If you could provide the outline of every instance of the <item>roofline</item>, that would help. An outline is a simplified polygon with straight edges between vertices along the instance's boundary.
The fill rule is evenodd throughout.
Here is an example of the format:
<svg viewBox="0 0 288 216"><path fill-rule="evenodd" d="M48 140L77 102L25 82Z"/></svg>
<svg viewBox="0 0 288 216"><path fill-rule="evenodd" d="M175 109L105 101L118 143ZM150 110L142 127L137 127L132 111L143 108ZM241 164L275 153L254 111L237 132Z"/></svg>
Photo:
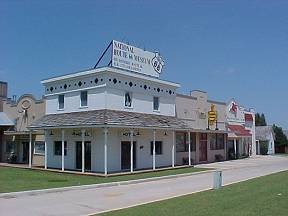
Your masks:
<svg viewBox="0 0 288 216"><path fill-rule="evenodd" d="M86 125L68 126L59 126L53 127L55 126L36 127L28 127L31 131L35 130L60 129L66 129L85 128L120 128L139 129L148 129L155 130L153 129L160 130L167 130L172 131L170 130L178 131L182 131L199 132L214 133L227 133L228 135L228 131L226 130L214 130L200 129L186 128L182 128L164 127L152 127L146 126L148 127L139 126L141 127L122 125L104 124L101 124L97 125Z"/></svg>
<svg viewBox="0 0 288 216"><path fill-rule="evenodd" d="M197 98L193 96L179 93L176 93L176 97L179 96L177 97L182 97L192 99L197 100Z"/></svg>
<svg viewBox="0 0 288 216"><path fill-rule="evenodd" d="M124 75L131 76L135 78L145 79L150 81L160 83L165 85L169 85L173 86L177 88L180 87L180 84L164 80L163 80L149 76L140 74L135 72L131 72L129 71L116 68L112 67L109 67L105 66L107 67L102 67L94 69L90 69L74 73L72 73L64 75L41 80L41 84L45 84L47 83L59 81L65 79L74 78L79 76L83 76L90 75L96 73L104 72L105 71L112 72Z"/></svg>
<svg viewBox="0 0 288 216"><path fill-rule="evenodd" d="M177 96L181 97L188 98L192 99L197 100L197 97L189 95L182 94L180 93L176 93L176 98ZM222 105L226 105L226 102L211 100L207 100L208 103L213 103Z"/></svg>

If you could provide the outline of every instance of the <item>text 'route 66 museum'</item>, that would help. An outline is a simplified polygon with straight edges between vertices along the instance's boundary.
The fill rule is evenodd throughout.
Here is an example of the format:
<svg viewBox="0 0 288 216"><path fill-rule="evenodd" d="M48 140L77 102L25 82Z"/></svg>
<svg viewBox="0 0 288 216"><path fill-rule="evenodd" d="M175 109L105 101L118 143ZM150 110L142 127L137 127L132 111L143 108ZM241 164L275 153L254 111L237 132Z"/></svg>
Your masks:
<svg viewBox="0 0 288 216"><path fill-rule="evenodd" d="M164 66L164 62L159 54L151 52L117 41L113 40L107 48L93 69L46 79L41 82L44 86L45 94L45 115L33 121L29 128L31 133L42 131L44 135L45 154L44 161L44 167L66 170L72 170L105 174L127 171L144 170L195 164L233 159L238 157L254 155L256 151L255 142L255 118L253 109L248 110L238 105L233 98L229 103L209 100L207 93L199 90L191 91L190 95L177 94L178 83L162 80L160 76ZM29 165L32 166L33 154L33 140L30 134L29 147ZM106 55L111 50L111 58L106 66L98 67Z"/></svg>

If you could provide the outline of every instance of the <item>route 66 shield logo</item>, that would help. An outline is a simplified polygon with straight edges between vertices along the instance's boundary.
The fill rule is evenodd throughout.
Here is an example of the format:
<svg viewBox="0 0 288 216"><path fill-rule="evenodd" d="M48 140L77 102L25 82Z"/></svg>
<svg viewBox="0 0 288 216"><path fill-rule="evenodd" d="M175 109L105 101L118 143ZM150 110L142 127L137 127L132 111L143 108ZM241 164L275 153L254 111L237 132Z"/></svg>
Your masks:
<svg viewBox="0 0 288 216"><path fill-rule="evenodd" d="M164 62L158 52L155 52L155 55L152 60L151 63L155 71L160 74L164 65Z"/></svg>

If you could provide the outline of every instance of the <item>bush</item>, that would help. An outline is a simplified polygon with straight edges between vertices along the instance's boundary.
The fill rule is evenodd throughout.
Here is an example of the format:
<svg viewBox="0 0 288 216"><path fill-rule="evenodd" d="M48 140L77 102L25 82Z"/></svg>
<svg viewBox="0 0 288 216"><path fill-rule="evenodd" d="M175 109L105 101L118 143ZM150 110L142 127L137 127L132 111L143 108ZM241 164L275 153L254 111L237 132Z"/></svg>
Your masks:
<svg viewBox="0 0 288 216"><path fill-rule="evenodd" d="M215 157L215 161L218 162L225 160L224 159L224 157L220 154L216 154Z"/></svg>
<svg viewBox="0 0 288 216"><path fill-rule="evenodd" d="M268 141L260 141L259 145L260 143L260 154L263 155L267 155L268 153Z"/></svg>

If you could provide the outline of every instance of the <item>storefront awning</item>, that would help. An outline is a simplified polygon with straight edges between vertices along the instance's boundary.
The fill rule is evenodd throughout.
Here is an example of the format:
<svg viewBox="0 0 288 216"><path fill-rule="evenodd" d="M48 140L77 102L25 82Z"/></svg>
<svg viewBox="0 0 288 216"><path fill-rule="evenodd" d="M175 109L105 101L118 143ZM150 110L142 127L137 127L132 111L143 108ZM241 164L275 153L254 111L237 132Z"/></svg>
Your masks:
<svg viewBox="0 0 288 216"><path fill-rule="evenodd" d="M228 125L229 132L230 132L234 134L239 137L243 137L252 136L249 130L246 130L244 126L240 125Z"/></svg>
<svg viewBox="0 0 288 216"><path fill-rule="evenodd" d="M32 123L29 128L32 129L40 129L59 128L94 127L128 127L143 128L176 129L189 129L185 122L175 117L171 116L167 116L151 114L139 113L122 111L110 110L102 109L104 110L95 110L91 111L75 112L59 114L52 114L46 115Z"/></svg>

